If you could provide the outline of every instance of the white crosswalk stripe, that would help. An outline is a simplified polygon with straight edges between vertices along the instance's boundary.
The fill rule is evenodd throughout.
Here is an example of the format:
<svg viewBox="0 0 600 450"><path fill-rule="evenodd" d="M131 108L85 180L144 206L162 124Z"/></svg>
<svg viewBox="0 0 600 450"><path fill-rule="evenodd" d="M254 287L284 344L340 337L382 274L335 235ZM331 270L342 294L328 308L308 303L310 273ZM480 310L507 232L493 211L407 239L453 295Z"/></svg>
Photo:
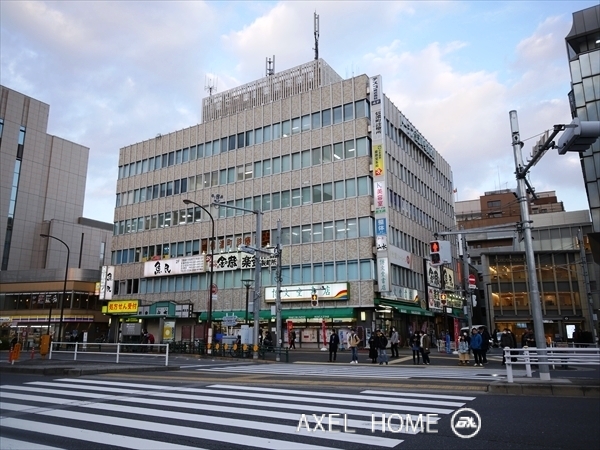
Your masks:
<svg viewBox="0 0 600 450"><path fill-rule="evenodd" d="M245 365L228 365L199 368L194 370L206 372L219 372L243 374L264 374L286 376L330 376L344 378L371 378L392 377L396 379L425 378L457 379L466 380L486 380L490 381L506 379L506 370L469 367L425 366L414 367L404 366L392 366L353 365L313 364L302 363L294 364L255 364L249 363ZM525 370L513 371L515 376L525 376Z"/></svg>
<svg viewBox="0 0 600 450"><path fill-rule="evenodd" d="M475 397L403 392L369 390L353 393L216 384L204 387L172 386L77 378L30 382L19 385L0 385L0 426L3 430L0 445L1 449L73 449L94 447L103 448L160 449L245 448L278 449L290 448L312 450L331 448L343 449L394 448L409 436L420 433L428 423L433 427L442 419L471 401ZM392 415L403 418L407 424L400 429L398 420L388 423L395 432L391 433L385 420Z"/></svg>

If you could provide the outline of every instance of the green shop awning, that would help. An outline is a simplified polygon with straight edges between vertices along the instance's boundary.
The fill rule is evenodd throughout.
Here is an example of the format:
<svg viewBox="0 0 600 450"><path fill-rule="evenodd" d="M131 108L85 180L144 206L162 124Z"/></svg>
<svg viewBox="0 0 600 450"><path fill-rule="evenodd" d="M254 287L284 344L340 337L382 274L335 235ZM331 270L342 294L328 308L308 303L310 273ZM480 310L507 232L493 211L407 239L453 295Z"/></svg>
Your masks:
<svg viewBox="0 0 600 450"><path fill-rule="evenodd" d="M401 304L401 303L390 300L382 299L375 299L375 305L389 306L394 308L400 313L407 314L420 315L424 316L433 317L434 315L431 311L425 310L417 306Z"/></svg>
<svg viewBox="0 0 600 450"><path fill-rule="evenodd" d="M243 309L238 311L212 311L211 320L216 321L221 321L224 316L229 315L227 316L235 315L238 319L238 321L244 321L246 312ZM261 310L259 316L261 320L267 320L271 318L271 310ZM198 314L198 320L203 321L207 320L207 312L205 311ZM248 313L248 319L253 321L253 315L250 310Z"/></svg>
<svg viewBox="0 0 600 450"><path fill-rule="evenodd" d="M313 308L291 309L282 309L281 313L282 319L296 320L313 319L338 319L345 318L352 319L354 316L354 308L347 307L345 308Z"/></svg>

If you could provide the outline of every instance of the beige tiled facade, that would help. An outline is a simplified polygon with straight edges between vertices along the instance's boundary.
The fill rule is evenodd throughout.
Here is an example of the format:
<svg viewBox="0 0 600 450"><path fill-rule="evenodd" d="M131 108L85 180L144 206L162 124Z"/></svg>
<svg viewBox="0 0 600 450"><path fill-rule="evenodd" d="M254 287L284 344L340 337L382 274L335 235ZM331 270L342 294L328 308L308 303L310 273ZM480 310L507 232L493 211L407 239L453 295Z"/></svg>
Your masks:
<svg viewBox="0 0 600 450"><path fill-rule="evenodd" d="M151 259L150 247L156 256L157 245L169 245L168 258L186 257L207 250L206 241L211 235L211 222L203 211L200 221L189 221L190 210L182 201L190 199L210 209L214 219L218 250L236 251L236 240L251 237L250 244L254 244L255 216L211 208L212 196L217 195L237 206L256 208L255 200L260 197L258 209L263 210L262 229L271 233L266 242L275 245L278 219L282 228L283 286L320 285L327 283L348 283L348 299L343 301L328 300L318 305L325 308L353 307L352 324L367 327L376 322L375 299L381 296L377 289L371 139L372 120L369 116L370 80L365 74L344 81L321 66L330 84L317 84L297 93L243 109L246 94L252 86L269 84L267 78L204 100L204 123L122 148L119 155L118 205L115 211L115 233L112 250L119 299L137 298L145 305L166 300L193 304L195 313L206 311L207 272L182 276L181 284L198 288L169 289L156 291L157 277L144 278L143 264ZM404 250L412 259L409 267L393 269L392 285L409 289L424 300L423 259L428 257L428 244L436 230L453 227L452 174L449 165L418 133L388 98L383 96L386 125L385 148L389 198L400 196L404 205L389 209L389 243ZM240 279L253 279L252 270L238 270L236 275L214 274L219 287L218 300L213 306L214 311L244 310L245 291ZM144 171L143 166L172 152L183 154L219 141L220 151L215 154L195 158L163 168ZM239 145L239 134L281 124L281 135L266 142L249 144ZM187 192L147 200L148 187L187 179ZM186 209L186 220L178 225L152 227L153 217ZM323 124L325 109L335 115L336 108L351 104L352 117L337 123ZM283 207L284 192L300 195L297 206ZM263 268L263 287L274 286L273 273ZM283 307L309 311L310 301L300 301ZM139 291L122 291L130 278L139 280ZM315 238L326 231L324 224L332 224L333 239ZM131 249L140 256L123 264L124 251ZM212 171L217 171L217 183L206 187L206 176ZM252 178L240 180L238 170L250 166ZM320 121L318 126L302 124L302 118L312 119L317 112ZM419 136L420 144L415 143L404 133L405 128ZM188 254L185 245L200 240L199 247ZM284 122L290 120L292 129L290 135L284 136ZM357 264L355 273L343 268L350 262ZM234 170L234 178L221 183L229 170ZM130 224L134 221L144 227L133 232ZM192 178L202 176L202 183L192 186ZM332 188L331 196L325 200L326 185ZM293 242L295 231L302 234L298 243ZM226 150L221 139L235 144ZM174 249L178 243L183 243L183 254ZM332 269L331 274L322 278L318 273ZM130 201L138 196L147 195L144 201ZM301 129L297 133L293 129L296 119ZM278 82L272 81L270 86L274 92ZM197 278L191 284L184 277ZM281 162L281 171L272 169ZM282 202L280 207L273 206L276 200ZM264 301L260 309L269 309ZM325 162L327 151L333 153ZM256 168L261 161L261 175ZM361 312L369 313L362 320ZM364 106L366 113L358 113Z"/></svg>

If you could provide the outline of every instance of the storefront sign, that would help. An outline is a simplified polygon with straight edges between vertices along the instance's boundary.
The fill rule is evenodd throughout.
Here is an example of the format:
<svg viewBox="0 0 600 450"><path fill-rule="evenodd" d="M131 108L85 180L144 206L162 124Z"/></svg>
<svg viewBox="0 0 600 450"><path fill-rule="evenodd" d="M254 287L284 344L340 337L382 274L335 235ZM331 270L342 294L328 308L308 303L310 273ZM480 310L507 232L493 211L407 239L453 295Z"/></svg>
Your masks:
<svg viewBox="0 0 600 450"><path fill-rule="evenodd" d="M389 279L389 269L388 258L377 258L377 273L379 285L379 292L386 292L390 290Z"/></svg>
<svg viewBox="0 0 600 450"><path fill-rule="evenodd" d="M173 341L175 338L175 321L164 321L163 332L163 341Z"/></svg>
<svg viewBox="0 0 600 450"><path fill-rule="evenodd" d="M113 295L114 285L114 280L115 266L103 266L101 273L100 287L99 300L111 300Z"/></svg>
<svg viewBox="0 0 600 450"><path fill-rule="evenodd" d="M200 256L195 256L180 258L173 258L155 261L149 261L144 263L144 277L153 277L173 275L205 272L206 263L206 255L198 255Z"/></svg>
<svg viewBox="0 0 600 450"><path fill-rule="evenodd" d="M314 289L318 296L319 302L324 301L347 301L349 297L348 292L348 283L330 283L332 284L314 285L303 285L282 287L281 292L281 301L284 302L310 301ZM265 288L265 302L275 302L277 292L276 287Z"/></svg>
<svg viewBox="0 0 600 450"><path fill-rule="evenodd" d="M405 268L410 269L411 267L411 254L408 252L392 245L387 246L388 253L388 257L391 264Z"/></svg>
<svg viewBox="0 0 600 450"><path fill-rule="evenodd" d="M420 301L419 296L417 290L395 285L391 285L389 292L385 293L381 293L381 298L405 302L416 303L418 304Z"/></svg>
<svg viewBox="0 0 600 450"><path fill-rule="evenodd" d="M138 309L138 300L120 300L116 301L109 301L107 307L107 314L128 314L137 313Z"/></svg>

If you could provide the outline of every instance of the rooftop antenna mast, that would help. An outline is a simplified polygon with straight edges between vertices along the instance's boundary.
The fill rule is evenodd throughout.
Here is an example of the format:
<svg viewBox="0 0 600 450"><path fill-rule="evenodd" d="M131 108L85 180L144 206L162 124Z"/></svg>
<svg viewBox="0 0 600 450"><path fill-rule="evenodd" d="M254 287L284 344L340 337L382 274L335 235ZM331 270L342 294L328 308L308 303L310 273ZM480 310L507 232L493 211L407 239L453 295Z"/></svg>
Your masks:
<svg viewBox="0 0 600 450"><path fill-rule="evenodd" d="M205 89L209 94L209 96L212 96L212 94L217 92L218 77L214 84L212 78L208 78L206 75L205 80Z"/></svg>
<svg viewBox="0 0 600 450"><path fill-rule="evenodd" d="M266 60L266 77L274 75L275 71L275 55L273 55L272 59L267 57Z"/></svg>
<svg viewBox="0 0 600 450"><path fill-rule="evenodd" d="M315 10L314 17L314 29L315 45L314 49L315 53L315 60L318 60L319 58L318 42L319 38L319 15L317 15Z"/></svg>

